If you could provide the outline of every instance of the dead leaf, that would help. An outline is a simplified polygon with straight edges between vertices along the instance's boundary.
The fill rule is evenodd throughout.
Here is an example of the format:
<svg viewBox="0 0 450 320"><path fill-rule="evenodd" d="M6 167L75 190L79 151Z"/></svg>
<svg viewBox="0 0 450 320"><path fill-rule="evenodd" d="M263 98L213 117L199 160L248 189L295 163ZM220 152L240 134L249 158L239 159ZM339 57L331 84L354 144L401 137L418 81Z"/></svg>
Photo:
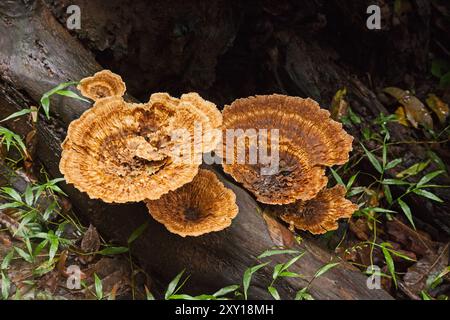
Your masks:
<svg viewBox="0 0 450 320"><path fill-rule="evenodd" d="M82 240L81 244L81 248L84 253L92 253L98 251L100 247L101 243L99 235L95 227L91 224L88 229L85 233ZM79 259L83 262L87 262L91 261L93 257L91 256L84 256Z"/></svg>
<svg viewBox="0 0 450 320"><path fill-rule="evenodd" d="M264 211L263 216L266 223L270 237L276 246L289 247L293 246L295 242L295 238L292 233L284 226L269 214Z"/></svg>
<svg viewBox="0 0 450 320"><path fill-rule="evenodd" d="M436 244L429 238L424 235L419 233L398 219L394 217L391 221L386 221L386 233L395 241L401 244L405 248L415 253L416 255L423 256L427 255L435 250L436 250Z"/></svg>
<svg viewBox="0 0 450 320"><path fill-rule="evenodd" d="M349 223L349 227L350 229L356 236L358 238L361 240L365 241L369 240L370 233L371 233L369 228L365 219L359 219L353 220L355 219L350 219Z"/></svg>
<svg viewBox="0 0 450 320"><path fill-rule="evenodd" d="M400 106L400 108L399 106L395 112L396 116L397 114L397 119L398 123L399 123L404 126L409 127L408 121L407 121L405 112L404 107Z"/></svg>
<svg viewBox="0 0 450 320"><path fill-rule="evenodd" d="M347 92L346 88L345 88L338 90L335 94L332 100L331 107L331 116L334 120L338 120L340 119L347 114L348 110L348 102L345 100L345 96Z"/></svg>
<svg viewBox="0 0 450 320"><path fill-rule="evenodd" d="M403 279L404 283L408 288L408 289L417 294L426 288L426 283L428 278L436 276L448 265L449 261L449 244L441 246L437 253L434 253L426 255L420 260L408 269Z"/></svg>
<svg viewBox="0 0 450 320"><path fill-rule="evenodd" d="M429 94L427 100L426 98L426 102L428 106L437 116L440 122L443 124L449 114L449 106L434 94Z"/></svg>
<svg viewBox="0 0 450 320"><path fill-rule="evenodd" d="M418 128L419 124L427 128L433 128L433 122L432 118L424 104L417 98L408 91L403 90L399 88L393 87L388 87L383 89L383 93L384 92L394 97L405 109L406 117L413 127Z"/></svg>

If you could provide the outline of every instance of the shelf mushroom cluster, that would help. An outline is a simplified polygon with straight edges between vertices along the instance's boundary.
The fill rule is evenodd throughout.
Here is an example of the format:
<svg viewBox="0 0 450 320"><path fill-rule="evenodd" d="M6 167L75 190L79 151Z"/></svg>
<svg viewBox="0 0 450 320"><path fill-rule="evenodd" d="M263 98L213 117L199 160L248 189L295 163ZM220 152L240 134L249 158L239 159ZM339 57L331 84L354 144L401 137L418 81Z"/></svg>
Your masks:
<svg viewBox="0 0 450 320"><path fill-rule="evenodd" d="M148 103L128 103L123 98L126 88L122 78L108 70L104 70L80 81L78 88L83 95L94 100L94 105L69 125L66 139L63 143L60 170L64 175L67 183L72 183L81 191L86 192L90 198L117 203L147 201L152 215L170 230L183 236L201 234L222 229L230 225L237 212L234 194L220 183L214 173L201 171L198 176L202 153L212 151L218 142L218 137L213 130L221 127L223 117L214 104L203 99L196 93L183 94L179 100L166 93L154 93ZM153 202L167 194L159 203L163 203L167 199L192 197L192 206L184 208L181 204L171 201L157 210ZM212 207L202 201L218 201ZM198 205L198 214L192 214L194 204ZM201 126L200 137L196 137L196 129ZM185 195L185 190L194 190ZM216 192L214 198L210 191ZM204 185L198 190L199 184Z"/></svg>
<svg viewBox="0 0 450 320"><path fill-rule="evenodd" d="M328 111L320 108L318 103L310 99L274 94L238 99L223 109L223 134L221 154L225 154L230 145L234 148L234 159L223 161L223 170L254 194L258 201L273 206L269 208L276 212L282 219L298 229L307 230L316 235L338 228L336 221L340 218L349 217L358 208L344 198L345 194L340 187L332 189L324 189L328 181L325 175L325 167L347 163L354 139L344 131L341 124L331 119ZM230 129L253 130L278 130L278 144L277 148L279 163L278 171L274 174L264 175L259 164L240 163L237 158L239 143L230 143L225 131ZM250 139L244 146L246 155L259 146L251 146L256 140Z"/></svg>
<svg viewBox="0 0 450 320"><path fill-rule="evenodd" d="M183 94L178 100L166 93L153 93L147 103L132 103L124 100L126 87L120 76L108 70L104 70L80 81L78 88L83 95L93 100L95 104L69 125L62 153L60 169L67 181L94 199L118 203L145 201L151 215L170 231L181 236L196 236L227 228L238 213L235 194L222 183L212 171L199 169L203 153L214 151L220 155L228 154L226 130L269 130L265 138L269 138L271 129L278 129L280 142L270 152L278 151L278 171L265 175L261 173L261 164L239 163L237 159L239 144L232 144L232 159L225 159L222 163L223 169L248 190L253 193L258 201L265 204L293 227L316 234L336 229L338 219L350 217L357 207L345 198L345 189L339 186L327 190L326 167L347 162L353 138L344 131L341 124L332 120L328 111L324 110L313 100L279 95L257 96L236 100L221 113L213 103L205 100L196 93ZM250 139L243 146L245 152L256 147Z"/></svg>

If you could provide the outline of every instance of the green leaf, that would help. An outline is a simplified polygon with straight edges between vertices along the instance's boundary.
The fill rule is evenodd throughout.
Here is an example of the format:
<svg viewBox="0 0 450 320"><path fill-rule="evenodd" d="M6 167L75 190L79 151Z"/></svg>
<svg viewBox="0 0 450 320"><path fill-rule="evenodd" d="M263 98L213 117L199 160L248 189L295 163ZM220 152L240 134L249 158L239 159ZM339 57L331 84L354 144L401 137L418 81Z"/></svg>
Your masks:
<svg viewBox="0 0 450 320"><path fill-rule="evenodd" d="M167 298L167 300L200 300L195 297L187 294L179 294L177 295L172 295Z"/></svg>
<svg viewBox="0 0 450 320"><path fill-rule="evenodd" d="M183 270L170 282L167 289L165 293L165 298L166 300L170 298L174 293L181 278L185 271L186 270Z"/></svg>
<svg viewBox="0 0 450 320"><path fill-rule="evenodd" d="M247 269L244 273L243 279L243 283L244 295L246 301L247 299L247 294L248 290L253 274L270 263L270 261L252 267Z"/></svg>
<svg viewBox="0 0 450 320"><path fill-rule="evenodd" d="M213 294L214 297L221 297L226 295L232 292L235 292L241 286L237 285L233 285L222 288Z"/></svg>
<svg viewBox="0 0 450 320"><path fill-rule="evenodd" d="M355 195L359 194L365 191L365 187L356 187L352 188L347 194L347 197L351 197Z"/></svg>
<svg viewBox="0 0 450 320"><path fill-rule="evenodd" d="M286 250L279 249L281 250L268 250L263 253L256 258L260 259L274 255L287 254L296 254L300 252L298 250L284 249Z"/></svg>
<svg viewBox="0 0 450 320"><path fill-rule="evenodd" d="M395 285L397 288L397 282L395 270L395 266L391 255L388 249L382 243L381 247L383 254L385 258L386 263L388 267L388 269L391 275Z"/></svg>
<svg viewBox="0 0 450 320"><path fill-rule="evenodd" d="M384 194L389 205L391 205L393 202L392 194L390 189L389 185L383 185L383 188Z"/></svg>
<svg viewBox="0 0 450 320"><path fill-rule="evenodd" d="M8 254L4 257L0 268L2 270L8 269L11 261L14 255L14 250L10 250Z"/></svg>
<svg viewBox="0 0 450 320"><path fill-rule="evenodd" d="M30 113L31 111L31 109L23 109L21 110L16 112L12 114L0 121L1 122L7 121Z"/></svg>
<svg viewBox="0 0 450 320"><path fill-rule="evenodd" d="M336 171L332 168L330 168L330 170L333 176L337 183L337 184L341 184L341 185L345 186L345 185L342 179Z"/></svg>
<svg viewBox="0 0 450 320"><path fill-rule="evenodd" d="M326 273L326 272L340 264L341 263L330 263L323 266L315 273L314 278L317 278Z"/></svg>
<svg viewBox="0 0 450 320"><path fill-rule="evenodd" d="M277 279L279 273L282 271L284 264L277 264L274 268L274 269L272 277L274 280Z"/></svg>
<svg viewBox="0 0 450 320"><path fill-rule="evenodd" d="M419 187L424 185L436 177L444 173L446 171L442 170L438 170L427 174L421 178L417 184L418 188Z"/></svg>
<svg viewBox="0 0 450 320"><path fill-rule="evenodd" d="M141 236L144 231L145 231L148 226L148 222L146 222L134 230L128 239L127 244L128 242L128 246L129 245L134 242L137 238Z"/></svg>
<svg viewBox="0 0 450 320"><path fill-rule="evenodd" d="M382 182L382 184L391 185L408 185L411 184L407 182L402 180L396 179L384 179Z"/></svg>
<svg viewBox="0 0 450 320"><path fill-rule="evenodd" d="M62 83L53 88L45 93L43 95L41 98L40 103L42 107L47 118L48 120L50 117L49 113L50 105L50 97L53 95L70 86L73 85L77 84L79 82L65 82L67 83ZM65 93L61 94L64 95L64 94Z"/></svg>
<svg viewBox="0 0 450 320"><path fill-rule="evenodd" d="M367 209L370 211L372 211L380 213L396 213L396 211L391 210L379 207L368 207Z"/></svg>
<svg viewBox="0 0 450 320"><path fill-rule="evenodd" d="M15 250L19 255L20 256L26 261L30 263L34 262L33 261L33 259L31 255L27 253L23 250L21 248L15 247L14 248Z"/></svg>
<svg viewBox="0 0 450 320"><path fill-rule="evenodd" d="M372 152L366 149L364 145L361 142L361 145L364 150L364 151L368 158L371 163L376 170L381 174L383 173L383 170L381 165L378 160Z"/></svg>
<svg viewBox="0 0 450 320"><path fill-rule="evenodd" d="M5 193L13 199L19 202L22 202L22 199L19 193L15 190L9 187L3 187L2 189L4 193Z"/></svg>
<svg viewBox="0 0 450 320"><path fill-rule="evenodd" d="M403 200L399 199L398 198L398 202L401 208L408 220L410 222L414 229L415 229L415 225L413 219L410 208Z"/></svg>
<svg viewBox="0 0 450 320"><path fill-rule="evenodd" d="M2 290L2 296L3 300L4 300L8 299L9 295L10 285L11 283L9 278L8 275L1 271L1 275L2 285L1 284Z"/></svg>
<svg viewBox="0 0 450 320"><path fill-rule="evenodd" d="M295 300L314 300L314 299L311 294L308 293L308 287L306 287L298 291L296 295Z"/></svg>
<svg viewBox="0 0 450 320"><path fill-rule="evenodd" d="M434 194L428 191L421 189L415 189L412 191L416 194L438 202L444 202L443 200Z"/></svg>
<svg viewBox="0 0 450 320"><path fill-rule="evenodd" d="M55 256L59 246L59 242L57 237L53 235L50 237L49 238L50 243L49 256L49 261L52 261Z"/></svg>
<svg viewBox="0 0 450 320"><path fill-rule="evenodd" d="M0 205L0 210L1 210L9 208L17 208L23 205L22 203L16 202L9 202L11 203L7 203Z"/></svg>
<svg viewBox="0 0 450 320"><path fill-rule="evenodd" d="M25 198L25 201L28 206L32 206L33 205L34 197L32 189L33 188L29 185L28 184L24 194Z"/></svg>
<svg viewBox="0 0 450 320"><path fill-rule="evenodd" d="M282 271L285 271L286 270L300 259L305 253L306 252L302 252L301 254L293 258L286 263L284 265L282 269Z"/></svg>
<svg viewBox="0 0 450 320"><path fill-rule="evenodd" d="M433 299L426 291L422 290L421 292L422 300L433 300Z"/></svg>
<svg viewBox="0 0 450 320"><path fill-rule="evenodd" d="M346 189L349 190L350 190L350 189L354 183L359 173L358 171L357 173L351 176L346 186Z"/></svg>
<svg viewBox="0 0 450 320"><path fill-rule="evenodd" d="M395 159L387 163L386 167L386 171L387 170L391 169L395 167L401 163L402 163L403 160L400 158L396 158L398 159Z"/></svg>
<svg viewBox="0 0 450 320"><path fill-rule="evenodd" d="M299 278L303 276L299 274L294 272L284 271L279 274L279 277L297 278Z"/></svg>
<svg viewBox="0 0 450 320"><path fill-rule="evenodd" d="M45 96L47 97L42 97L40 101L42 107L47 118L48 120L50 117L49 110L50 106L50 102L49 97Z"/></svg>
<svg viewBox="0 0 450 320"><path fill-rule="evenodd" d="M402 178L416 175L417 174L424 170L429 164L430 162L430 160L429 160L425 162L420 162L415 164L404 170L396 175L397 178Z"/></svg>
<svg viewBox="0 0 450 320"><path fill-rule="evenodd" d="M69 90L60 90L55 93L62 96L65 96L76 99L86 102L90 102L90 101L80 96L74 92Z"/></svg>
<svg viewBox="0 0 450 320"><path fill-rule="evenodd" d="M128 252L129 249L126 247L108 247L103 249L98 252L97 253L101 255L110 255L121 254L127 252Z"/></svg>
<svg viewBox="0 0 450 320"><path fill-rule="evenodd" d="M281 299L279 294L276 288L272 286L269 286L268 289L269 292L275 300L279 300Z"/></svg>
<svg viewBox="0 0 450 320"><path fill-rule="evenodd" d="M95 287L96 295L98 300L101 300L103 297L103 291L102 282L100 278L98 277L96 273L94 273Z"/></svg>

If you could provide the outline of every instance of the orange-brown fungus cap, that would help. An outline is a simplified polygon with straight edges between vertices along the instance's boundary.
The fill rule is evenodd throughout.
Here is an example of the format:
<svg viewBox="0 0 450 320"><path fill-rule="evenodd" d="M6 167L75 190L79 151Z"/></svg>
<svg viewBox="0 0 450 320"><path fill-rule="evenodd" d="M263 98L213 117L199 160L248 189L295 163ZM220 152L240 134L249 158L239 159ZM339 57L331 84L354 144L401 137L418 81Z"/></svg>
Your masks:
<svg viewBox="0 0 450 320"><path fill-rule="evenodd" d="M322 189L314 199L307 201L298 201L294 203L280 207L278 206L274 208L275 212L279 213L281 219L298 229L308 231L314 234L322 234L329 231L338 229L338 219L351 217L354 211L358 210L358 206L345 198L346 188L340 184L330 189Z"/></svg>
<svg viewBox="0 0 450 320"><path fill-rule="evenodd" d="M86 192L92 198L99 198L106 202L118 202L141 201L145 199L157 199L163 194L176 189L192 180L197 173L199 164L174 161L170 151L173 143L170 133L171 127L178 111L173 107L158 103L137 104L127 103L120 97L111 97L98 100L91 109L87 110L81 117L70 124L66 139L63 143L63 150L60 165L60 170L64 175L67 182L72 183L80 190Z"/></svg>
<svg viewBox="0 0 450 320"><path fill-rule="evenodd" d="M80 91L82 95L96 101L103 98L108 97L114 97L112 96L122 97L126 90L125 84L120 76L111 72L110 70L103 70L96 73L93 76L82 79L77 87Z"/></svg>
<svg viewBox="0 0 450 320"><path fill-rule="evenodd" d="M226 133L228 129L256 130L259 135L262 129L270 130L279 129L279 170L271 175L262 175L260 169L268 165L241 163L236 160L239 144L235 139L234 148L234 159L223 158L223 167L225 172L229 174L257 197L258 201L269 204L285 204L292 203L298 200L310 200L326 185L325 166L330 166L347 162L352 146L353 138L344 131L341 124L332 120L328 111L323 109L313 100L275 94L264 96L257 96L237 100L223 109L223 137L221 154L225 156L225 150L231 146L226 137ZM249 139L246 144L245 155L255 142Z"/></svg>
<svg viewBox="0 0 450 320"><path fill-rule="evenodd" d="M236 203L236 197L233 191L225 187L213 172L204 169L200 169L198 174L191 183L187 184L176 190L163 195L160 199L151 201L146 201L150 214L159 222L163 224L171 232L183 236L198 236L206 233L223 230L231 224L232 219L236 217L238 210Z"/></svg>
<svg viewBox="0 0 450 320"><path fill-rule="evenodd" d="M192 92L187 94L183 94L180 99L172 97L166 93L155 93L151 95L150 100L151 103L160 103L165 104L183 111L183 112L178 113L179 119L176 123L184 123L183 127L191 129L191 135L193 138L194 130L194 125L201 125L201 137L200 141L202 145L201 151L204 153L214 150L220 139L220 135L215 134L215 130L220 128L222 124L222 115L214 103L204 100L201 96ZM180 127L175 125L174 130ZM187 115L187 119L182 118ZM191 125L186 125L188 121Z"/></svg>

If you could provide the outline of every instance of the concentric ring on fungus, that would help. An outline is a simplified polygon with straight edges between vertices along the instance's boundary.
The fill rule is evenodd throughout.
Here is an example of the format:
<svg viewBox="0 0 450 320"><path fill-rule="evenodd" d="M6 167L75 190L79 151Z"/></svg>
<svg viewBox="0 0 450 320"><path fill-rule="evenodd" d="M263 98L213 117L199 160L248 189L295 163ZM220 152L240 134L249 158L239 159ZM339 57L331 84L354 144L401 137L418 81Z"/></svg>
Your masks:
<svg viewBox="0 0 450 320"><path fill-rule="evenodd" d="M187 104L176 106L160 102L141 104L126 103L121 97L114 96L97 100L92 108L83 113L81 117L70 124L66 138L62 145L63 150L59 168L68 183L73 183L78 189L87 193L92 198L99 198L106 202L126 202L158 199L164 194L192 181L197 173L200 162L194 162L191 158L180 161L184 154L178 152L187 144L193 143L192 132L196 122L207 122L208 117ZM189 134L174 139L172 132L177 129L185 129Z"/></svg>
<svg viewBox="0 0 450 320"><path fill-rule="evenodd" d="M300 200L292 204L273 208L279 215L281 219L297 229L309 231L314 234L322 234L338 228L338 220L342 218L350 218L354 211L358 210L358 206L345 198L346 188L340 184L330 189L322 189L315 198L311 200L305 201Z"/></svg>
<svg viewBox="0 0 450 320"><path fill-rule="evenodd" d="M155 220L165 225L168 230L183 237L188 236L199 236L206 233L223 230L229 226L238 213L238 208L236 204L236 197L233 191L225 187L221 181L217 178L216 174L208 170L200 169L198 175L189 183L176 190L163 195L160 199L146 202L149 212Z"/></svg>
<svg viewBox="0 0 450 320"><path fill-rule="evenodd" d="M96 73L93 76L82 79L78 85L77 88L81 93L84 96L96 101L103 98L116 96L118 97L122 97L126 90L125 84L120 76L114 73L109 70L103 70Z"/></svg>
<svg viewBox="0 0 450 320"><path fill-rule="evenodd" d="M259 130L264 129L268 130L279 129L279 170L273 175L262 175L260 168L268 165L242 163L237 162L238 143L233 143L234 153L234 159L223 159L222 165L225 172L229 174L255 195L258 201L268 204L288 204L300 200L308 200L314 198L319 191L326 185L325 166L330 166L347 162L351 151L353 138L344 131L341 124L331 119L329 111L322 109L314 100L275 94L274 95L258 96L235 100L232 104L225 107L223 111L223 137L219 152L223 155L229 143L226 138L226 129ZM249 139L245 147L246 156L254 143Z"/></svg>

